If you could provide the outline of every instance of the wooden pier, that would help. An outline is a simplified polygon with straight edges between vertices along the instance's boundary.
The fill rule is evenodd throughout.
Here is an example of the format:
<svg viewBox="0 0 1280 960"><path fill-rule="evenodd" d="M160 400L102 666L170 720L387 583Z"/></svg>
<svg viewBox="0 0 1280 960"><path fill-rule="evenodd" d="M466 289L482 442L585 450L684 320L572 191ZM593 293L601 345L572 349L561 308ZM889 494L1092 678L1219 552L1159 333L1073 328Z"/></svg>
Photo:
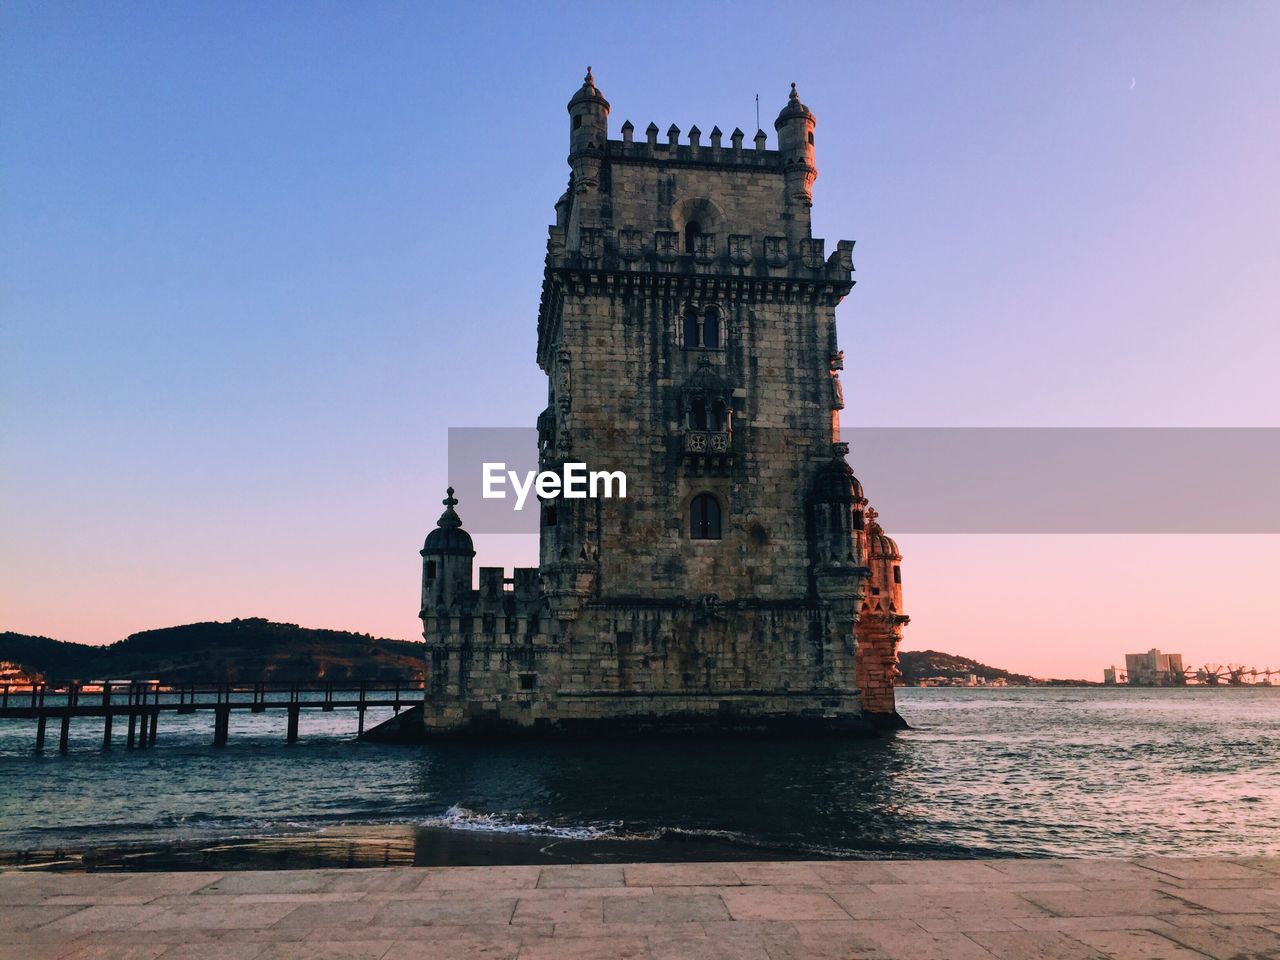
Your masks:
<svg viewBox="0 0 1280 960"><path fill-rule="evenodd" d="M303 710L355 710L357 738L365 735L365 712L371 708L391 708L395 714L423 703L422 682L388 683L314 683L262 682L250 684L207 683L163 684L153 681L94 681L91 685L77 682L0 687L0 719L32 719L36 720L35 751L44 752L49 721L58 723L58 751L67 753L73 718L103 718L102 750L111 750L116 719L127 721L126 748L139 749L155 746L162 714L190 714L205 711L213 714L212 745L224 747L230 736L232 711L264 712L275 709L287 712L286 742L292 744L298 741L300 716Z"/></svg>

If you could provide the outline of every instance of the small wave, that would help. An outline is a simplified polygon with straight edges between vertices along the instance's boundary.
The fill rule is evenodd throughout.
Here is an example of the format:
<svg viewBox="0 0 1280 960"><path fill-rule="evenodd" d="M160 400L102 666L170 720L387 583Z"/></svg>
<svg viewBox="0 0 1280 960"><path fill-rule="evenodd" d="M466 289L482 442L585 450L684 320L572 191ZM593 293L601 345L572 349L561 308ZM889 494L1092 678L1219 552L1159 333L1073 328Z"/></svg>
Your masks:
<svg viewBox="0 0 1280 960"><path fill-rule="evenodd" d="M552 837L573 840L630 840L655 839L656 833L631 833L622 828L621 824L589 825L560 825L528 818L520 814L482 813L454 804L443 815L415 821L421 826L464 831L521 834Z"/></svg>

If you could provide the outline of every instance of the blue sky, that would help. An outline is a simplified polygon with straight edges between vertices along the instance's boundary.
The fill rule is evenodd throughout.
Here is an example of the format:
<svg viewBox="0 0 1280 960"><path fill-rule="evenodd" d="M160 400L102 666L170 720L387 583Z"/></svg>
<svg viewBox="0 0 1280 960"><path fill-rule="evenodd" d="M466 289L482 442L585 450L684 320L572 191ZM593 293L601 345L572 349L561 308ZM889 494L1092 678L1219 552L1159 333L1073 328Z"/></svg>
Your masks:
<svg viewBox="0 0 1280 960"><path fill-rule="evenodd" d="M438 513L448 426L531 424L546 394L533 354L545 229L567 178L567 103L589 62L613 108L611 123L753 130L756 93L767 133L792 80L819 118L815 235L856 240L857 288L840 310L848 425L1277 425L1280 414L1273 359L1280 354L1280 7L1269 3L585 4L4 4L0 18L0 626L95 642L182 620L254 615L410 637L415 629L418 542ZM984 544L917 543L916 635L981 659L982 630L957 610L969 557L1006 551L997 537ZM1246 538L1213 549L1235 555L1246 589L1267 590L1266 573L1280 557L1274 538ZM1142 615L1176 596L1145 591L1114 611L1137 618L1120 646L1169 632ZM1231 626L1249 656L1277 627L1261 603ZM1071 576L1061 538L1044 540L1032 566L1045 583ZM528 543L495 539L481 562L534 563ZM1157 567L1170 549L1137 537L1128 549ZM1010 637L991 656L1019 649Z"/></svg>

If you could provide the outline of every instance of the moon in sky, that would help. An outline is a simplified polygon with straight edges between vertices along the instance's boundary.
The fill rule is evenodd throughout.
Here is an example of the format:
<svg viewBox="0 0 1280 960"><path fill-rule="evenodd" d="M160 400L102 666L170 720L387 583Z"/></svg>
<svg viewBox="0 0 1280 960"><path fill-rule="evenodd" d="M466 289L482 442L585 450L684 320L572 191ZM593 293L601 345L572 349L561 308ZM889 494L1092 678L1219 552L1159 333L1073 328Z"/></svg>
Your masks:
<svg viewBox="0 0 1280 960"><path fill-rule="evenodd" d="M1131 78L1131 84L1130 89L1132 90L1136 88L1136 77L1132 77L1134 78Z"/></svg>

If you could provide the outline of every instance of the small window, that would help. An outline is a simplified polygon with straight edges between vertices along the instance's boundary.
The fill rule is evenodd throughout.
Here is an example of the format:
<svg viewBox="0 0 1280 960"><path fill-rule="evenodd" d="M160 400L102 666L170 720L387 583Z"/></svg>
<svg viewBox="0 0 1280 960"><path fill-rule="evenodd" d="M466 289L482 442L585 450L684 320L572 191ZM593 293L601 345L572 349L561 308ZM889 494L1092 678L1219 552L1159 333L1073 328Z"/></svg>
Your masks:
<svg viewBox="0 0 1280 960"><path fill-rule="evenodd" d="M697 244L697 238L702 235L702 229L700 225L697 221L691 221L686 225L684 237L685 243L685 253L690 255L695 253Z"/></svg>
<svg viewBox="0 0 1280 960"><path fill-rule="evenodd" d="M880 587L871 587L870 590L871 595L876 596L880 594Z"/></svg>
<svg viewBox="0 0 1280 960"><path fill-rule="evenodd" d="M896 584L901 584L901 571L899 566L895 565L893 568L893 582Z"/></svg>
<svg viewBox="0 0 1280 960"><path fill-rule="evenodd" d="M437 562L434 560L428 560L426 567L426 575L428 579L434 579L436 576Z"/></svg>
<svg viewBox="0 0 1280 960"><path fill-rule="evenodd" d="M864 530L864 517L862 512L856 509L853 513L853 530Z"/></svg>
<svg viewBox="0 0 1280 960"><path fill-rule="evenodd" d="M726 406L723 400L716 399L712 404L710 410L710 416L708 422L708 428L713 431L722 432L726 430L727 422L727 413Z"/></svg>
<svg viewBox="0 0 1280 960"><path fill-rule="evenodd" d="M708 427L706 403L701 397L692 400L689 416L689 425L691 429L702 430L706 430Z"/></svg>
<svg viewBox="0 0 1280 960"><path fill-rule="evenodd" d="M809 131L808 136L808 144L812 146L814 143L814 133Z"/></svg>
<svg viewBox="0 0 1280 960"><path fill-rule="evenodd" d="M686 349L720 349L722 341L719 310L715 307L706 307L700 311L697 307L690 306L683 311L683 344Z"/></svg>
<svg viewBox="0 0 1280 960"><path fill-rule="evenodd" d="M699 318L697 310L691 307L684 312L683 322L684 344L686 348L698 348L701 344L701 340Z"/></svg>
<svg viewBox="0 0 1280 960"><path fill-rule="evenodd" d="M709 307L704 311L702 346L711 349L718 349L720 345L719 313L714 307Z"/></svg>
<svg viewBox="0 0 1280 960"><path fill-rule="evenodd" d="M582 119L581 114L573 117L573 129L577 130L581 127Z"/></svg>
<svg viewBox="0 0 1280 960"><path fill-rule="evenodd" d="M691 538L703 540L721 540L721 510L718 501L710 493L702 493L694 497L691 503Z"/></svg>
<svg viewBox="0 0 1280 960"><path fill-rule="evenodd" d="M519 675L519 686L521 691L530 691L536 689L536 674L530 673L524 673Z"/></svg>

